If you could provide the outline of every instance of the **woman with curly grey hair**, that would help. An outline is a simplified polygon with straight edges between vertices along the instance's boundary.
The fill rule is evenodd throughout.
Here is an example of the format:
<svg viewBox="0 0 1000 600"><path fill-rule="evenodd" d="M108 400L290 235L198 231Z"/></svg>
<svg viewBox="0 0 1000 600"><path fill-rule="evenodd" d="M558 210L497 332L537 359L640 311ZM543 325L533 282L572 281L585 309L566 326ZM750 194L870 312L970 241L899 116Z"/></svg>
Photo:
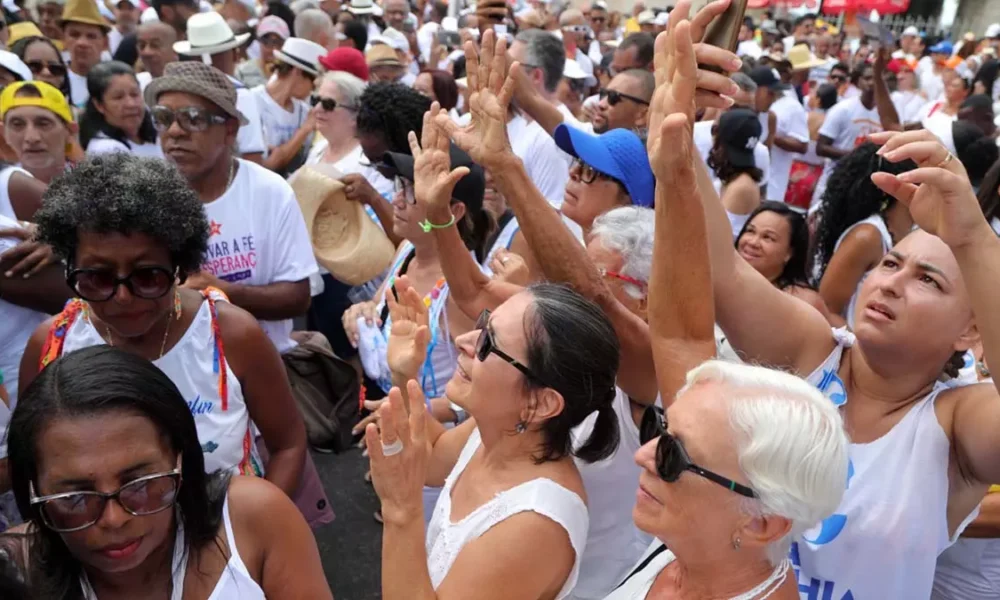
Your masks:
<svg viewBox="0 0 1000 600"><path fill-rule="evenodd" d="M165 372L182 393L195 419L208 473L224 470L242 474L265 474L255 450L251 421L258 427L270 455L266 478L290 495L296 490L305 458L306 439L304 425L294 403L281 359L252 314L230 304L222 293L211 288L202 292L180 288L187 276L198 271L206 253L209 229L202 204L177 170L163 161L113 153L89 158L48 188L42 209L36 214L38 237L66 261L67 282L77 296L62 312L38 327L30 339L21 362L20 385L25 388L42 368L64 353L90 346L108 344L148 359Z"/></svg>

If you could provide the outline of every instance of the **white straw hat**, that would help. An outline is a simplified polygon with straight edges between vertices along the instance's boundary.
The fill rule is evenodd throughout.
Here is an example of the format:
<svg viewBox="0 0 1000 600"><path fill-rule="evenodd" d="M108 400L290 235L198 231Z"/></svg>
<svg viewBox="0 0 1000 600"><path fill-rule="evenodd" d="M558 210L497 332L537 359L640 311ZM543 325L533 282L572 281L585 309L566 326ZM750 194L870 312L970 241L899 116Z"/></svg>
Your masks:
<svg viewBox="0 0 1000 600"><path fill-rule="evenodd" d="M300 38L290 37L283 44L280 50L274 50L275 59L314 75L318 75L320 67L319 59L327 54L327 50L322 46L314 42Z"/></svg>
<svg viewBox="0 0 1000 600"><path fill-rule="evenodd" d="M249 33L235 35L220 13L213 12L196 13L187 20L187 40L179 41L173 45L173 50L179 54L190 56L211 55L216 54L242 46L250 37Z"/></svg>

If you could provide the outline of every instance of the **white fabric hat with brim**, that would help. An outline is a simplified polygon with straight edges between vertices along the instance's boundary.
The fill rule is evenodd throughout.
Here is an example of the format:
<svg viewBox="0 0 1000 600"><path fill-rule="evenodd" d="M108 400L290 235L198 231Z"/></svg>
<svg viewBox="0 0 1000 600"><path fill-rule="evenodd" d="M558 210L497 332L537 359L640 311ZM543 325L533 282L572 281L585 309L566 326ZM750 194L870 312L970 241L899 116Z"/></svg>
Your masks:
<svg viewBox="0 0 1000 600"><path fill-rule="evenodd" d="M32 72L24 62L14 53L4 50L0 50L0 66L9 71L23 81L33 81Z"/></svg>
<svg viewBox="0 0 1000 600"><path fill-rule="evenodd" d="M196 13L187 20L187 40L179 41L173 44L174 51L182 55L190 56L213 55L242 46L250 37L250 33L235 35L220 13L213 11L204 13Z"/></svg>
<svg viewBox="0 0 1000 600"><path fill-rule="evenodd" d="M390 27L384 30L381 35L373 37L369 41L370 44L384 44L398 51L407 52L410 50L410 44L406 37L402 32Z"/></svg>
<svg viewBox="0 0 1000 600"><path fill-rule="evenodd" d="M156 10L152 7L148 7L141 13L140 20L140 24L145 24L158 22L160 21L159 16Z"/></svg>
<svg viewBox="0 0 1000 600"><path fill-rule="evenodd" d="M351 285L359 285L369 281L384 271L391 264L395 251L393 245L379 226L369 217L361 203L351 201L346 198L343 183L338 180L344 175L331 165L321 163L301 168L289 180L303 215L317 262L339 280Z"/></svg>
<svg viewBox="0 0 1000 600"><path fill-rule="evenodd" d="M348 12L357 15L375 14L375 6L372 0L351 0L350 4L344 9Z"/></svg>
<svg viewBox="0 0 1000 600"><path fill-rule="evenodd" d="M644 10L637 16L636 20L639 25L648 24L655 24L656 16L654 12L650 10Z"/></svg>
<svg viewBox="0 0 1000 600"><path fill-rule="evenodd" d="M654 20L654 24L662 27L667 25L669 21L669 13L663 11L658 14Z"/></svg>
<svg viewBox="0 0 1000 600"><path fill-rule="evenodd" d="M273 54L275 59L314 75L318 75L320 67L319 59L327 54L327 50L322 46L314 42L300 38L292 37L285 40L280 50L275 50Z"/></svg>
<svg viewBox="0 0 1000 600"><path fill-rule="evenodd" d="M794 46L787 52L785 57L791 64L793 71L798 71L805 70L825 65L827 61L817 58L810 50L807 44L799 44Z"/></svg>
<svg viewBox="0 0 1000 600"><path fill-rule="evenodd" d="M566 59L564 64L563 77L576 80L583 80L589 77L587 73L582 69L577 61L573 59Z"/></svg>

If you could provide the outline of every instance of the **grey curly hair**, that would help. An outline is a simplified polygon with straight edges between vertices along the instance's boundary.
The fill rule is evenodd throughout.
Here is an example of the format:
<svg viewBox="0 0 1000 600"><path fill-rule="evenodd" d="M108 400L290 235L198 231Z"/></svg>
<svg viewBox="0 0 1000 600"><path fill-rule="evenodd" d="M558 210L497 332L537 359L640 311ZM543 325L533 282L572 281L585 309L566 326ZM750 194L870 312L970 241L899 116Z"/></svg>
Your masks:
<svg viewBox="0 0 1000 600"><path fill-rule="evenodd" d="M54 179L43 196L43 206L35 215L39 241L51 245L56 254L71 264L75 260L80 231L102 234L118 233L127 235L141 233L166 246L181 278L200 269L207 250L209 227L201 201L174 166L160 159L142 158L122 152L88 157L72 170Z"/></svg>

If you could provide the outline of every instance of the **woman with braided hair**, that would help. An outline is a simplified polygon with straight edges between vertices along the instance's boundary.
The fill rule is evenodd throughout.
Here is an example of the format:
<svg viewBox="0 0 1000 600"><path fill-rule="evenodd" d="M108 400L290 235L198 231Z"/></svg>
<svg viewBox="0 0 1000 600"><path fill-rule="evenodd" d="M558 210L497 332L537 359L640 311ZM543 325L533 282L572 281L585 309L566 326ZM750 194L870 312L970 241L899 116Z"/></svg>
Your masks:
<svg viewBox="0 0 1000 600"><path fill-rule="evenodd" d="M875 186L871 180L871 174L878 172L900 174L915 167L911 160L891 164L875 153L879 147L866 142L838 161L828 181L820 206L814 269L819 292L834 318L852 325L857 292L867 272L876 266L896 241L901 240L911 229L913 223L907 208Z"/></svg>

